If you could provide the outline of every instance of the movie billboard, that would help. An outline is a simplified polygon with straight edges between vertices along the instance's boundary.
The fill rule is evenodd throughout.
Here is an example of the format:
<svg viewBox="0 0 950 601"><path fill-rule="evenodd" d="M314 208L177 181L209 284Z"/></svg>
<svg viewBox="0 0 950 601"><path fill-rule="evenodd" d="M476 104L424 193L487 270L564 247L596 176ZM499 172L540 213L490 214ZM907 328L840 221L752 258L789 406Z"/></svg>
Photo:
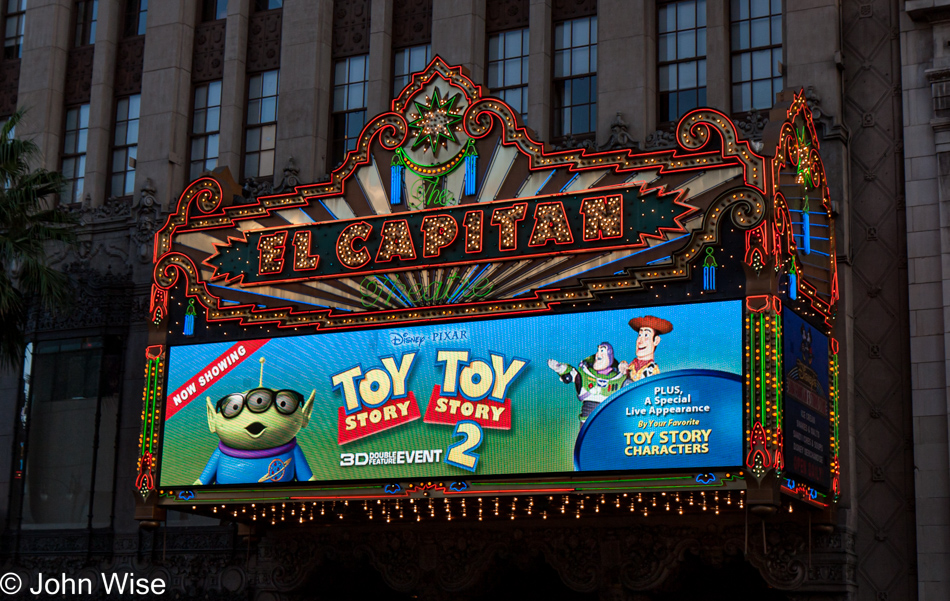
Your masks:
<svg viewBox="0 0 950 601"><path fill-rule="evenodd" d="M730 301L450 323L178 346L169 349L159 485L167 487L214 485L275 485L297 482L374 481L656 470L694 470L738 466L742 464L742 301Z"/></svg>
<svg viewBox="0 0 950 601"><path fill-rule="evenodd" d="M788 476L827 490L830 486L830 470L829 453L830 439L829 426L829 364L828 337L786 308L783 313L785 403L784 448Z"/></svg>

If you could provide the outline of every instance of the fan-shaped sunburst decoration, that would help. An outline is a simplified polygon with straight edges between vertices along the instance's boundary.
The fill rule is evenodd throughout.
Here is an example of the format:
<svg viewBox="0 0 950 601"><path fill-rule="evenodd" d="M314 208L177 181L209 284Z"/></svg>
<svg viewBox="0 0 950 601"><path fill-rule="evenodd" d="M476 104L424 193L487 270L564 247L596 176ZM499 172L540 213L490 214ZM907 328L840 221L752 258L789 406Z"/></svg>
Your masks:
<svg viewBox="0 0 950 601"><path fill-rule="evenodd" d="M412 150L422 146L432 152L437 158L440 146L445 148L447 140L459 145L458 139L455 135L455 128L462 120L462 115L454 111L455 105L460 98L460 94L456 94L450 98L443 100L438 88L435 88L432 96L427 99L427 104L414 102L418 114L409 124L410 129L414 130L416 138Z"/></svg>

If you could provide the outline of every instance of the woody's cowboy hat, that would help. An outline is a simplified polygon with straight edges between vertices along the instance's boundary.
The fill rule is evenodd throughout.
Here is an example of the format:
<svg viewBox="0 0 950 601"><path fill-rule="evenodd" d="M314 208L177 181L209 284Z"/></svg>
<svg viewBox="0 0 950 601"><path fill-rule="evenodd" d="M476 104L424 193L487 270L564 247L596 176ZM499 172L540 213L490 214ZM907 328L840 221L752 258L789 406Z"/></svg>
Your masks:
<svg viewBox="0 0 950 601"><path fill-rule="evenodd" d="M629 321L629 326L637 332L642 328L649 328L653 330L656 335L662 335L672 331L673 327L672 323L664 319L649 315L641 317L634 318Z"/></svg>

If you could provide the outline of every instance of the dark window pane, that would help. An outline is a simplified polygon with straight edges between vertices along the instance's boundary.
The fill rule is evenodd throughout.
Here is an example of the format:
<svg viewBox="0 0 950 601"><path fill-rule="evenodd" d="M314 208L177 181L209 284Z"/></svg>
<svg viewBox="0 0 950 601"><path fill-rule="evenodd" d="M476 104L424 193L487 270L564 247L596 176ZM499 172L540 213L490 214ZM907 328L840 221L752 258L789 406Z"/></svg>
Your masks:
<svg viewBox="0 0 950 601"><path fill-rule="evenodd" d="M244 173L246 177L259 177L259 155L256 153L248 153L245 157Z"/></svg>
<svg viewBox="0 0 950 601"><path fill-rule="evenodd" d="M349 85L347 93L347 109L350 110L362 108L366 105L365 96L365 83L361 82L361 83Z"/></svg>
<svg viewBox="0 0 950 601"><path fill-rule="evenodd" d="M768 108L772 105L771 90L771 80L766 80L764 81L753 81L752 85L753 107L763 109Z"/></svg>
<svg viewBox="0 0 950 601"><path fill-rule="evenodd" d="M767 78L770 78L772 74L771 69L771 50L760 50L752 53L752 80Z"/></svg>
<svg viewBox="0 0 950 601"><path fill-rule="evenodd" d="M115 145L122 145L126 143L127 123L116 123L115 129L114 142Z"/></svg>
<svg viewBox="0 0 950 601"><path fill-rule="evenodd" d="M572 25L572 32L571 47L578 47L590 45L590 22L586 19L576 19Z"/></svg>
<svg viewBox="0 0 950 601"><path fill-rule="evenodd" d="M488 60L493 61L498 60L501 56L501 49L503 38L501 35L493 35L489 37L489 43Z"/></svg>
<svg viewBox="0 0 950 601"><path fill-rule="evenodd" d="M678 116L682 115L698 106L697 101L697 93L695 89L693 90L684 91L679 93L679 97Z"/></svg>
<svg viewBox="0 0 950 601"><path fill-rule="evenodd" d="M675 60L676 56L676 34L669 34L667 35L661 35L659 41L658 60L662 62Z"/></svg>
<svg viewBox="0 0 950 601"><path fill-rule="evenodd" d="M214 134L207 137L206 157L218 157L218 146L219 134Z"/></svg>
<svg viewBox="0 0 950 601"><path fill-rule="evenodd" d="M688 1L684 2L679 2L676 4L677 12L677 30L691 29L696 27L696 20L695 16L696 8L696 3L693 1Z"/></svg>
<svg viewBox="0 0 950 601"><path fill-rule="evenodd" d="M504 58L512 58L520 56L521 40L521 30L514 30L504 34L505 38L505 43Z"/></svg>
<svg viewBox="0 0 950 601"><path fill-rule="evenodd" d="M580 78L573 80L572 88L573 94L573 99L572 104L575 105L587 104L591 101L590 86L590 78Z"/></svg>
<svg viewBox="0 0 950 601"><path fill-rule="evenodd" d="M688 58L692 58L696 56L696 36L694 31L686 31L677 33L677 54L676 58L681 59Z"/></svg>
<svg viewBox="0 0 950 601"><path fill-rule="evenodd" d="M208 106L220 106L221 102L221 81L215 81L208 84Z"/></svg>
<svg viewBox="0 0 950 601"><path fill-rule="evenodd" d="M271 122L276 121L277 115L277 97L270 97L268 98L264 98L261 102L261 122Z"/></svg>
<svg viewBox="0 0 950 601"><path fill-rule="evenodd" d="M555 49L562 49L570 47L570 22L565 22L563 23L558 23L555 27Z"/></svg>
<svg viewBox="0 0 950 601"><path fill-rule="evenodd" d="M521 59L509 59L504 62L505 77L504 80L504 85L507 86L517 85L522 83L521 78Z"/></svg>
<svg viewBox="0 0 950 601"><path fill-rule="evenodd" d="M262 95L262 75L255 75L250 78L249 83L249 90L248 97L252 99L259 99Z"/></svg>
<svg viewBox="0 0 950 601"><path fill-rule="evenodd" d="M572 50L571 73L573 75L581 74L590 72L590 50L587 46L582 48L576 48Z"/></svg>
<svg viewBox="0 0 950 601"><path fill-rule="evenodd" d="M498 88L502 87L501 82L499 64L496 62L490 62L488 69L488 86L491 88Z"/></svg>
<svg viewBox="0 0 950 601"><path fill-rule="evenodd" d="M278 71L270 71L264 73L262 77L262 96L275 96L278 92Z"/></svg>
<svg viewBox="0 0 950 601"><path fill-rule="evenodd" d="M750 22L751 30L751 47L757 47L768 46L770 42L770 19L757 19Z"/></svg>
<svg viewBox="0 0 950 601"><path fill-rule="evenodd" d="M745 22L735 23L732 24L732 39L731 41L733 50L749 49L750 38L749 37L749 24L746 20Z"/></svg>
<svg viewBox="0 0 950 601"><path fill-rule="evenodd" d="M260 123L261 105L261 100L253 100L248 103L247 116L247 123L250 125L254 125Z"/></svg>
<svg viewBox="0 0 950 601"><path fill-rule="evenodd" d="M590 131L589 111L589 107L585 106L573 107L572 110L571 133L582 133Z"/></svg>
<svg viewBox="0 0 950 601"><path fill-rule="evenodd" d="M363 128L364 122L365 111L357 111L359 112L349 113L347 117L347 129L346 133L348 138L357 138Z"/></svg>
<svg viewBox="0 0 950 601"><path fill-rule="evenodd" d="M260 150L260 128L255 128L247 131L246 136L246 152L255 152Z"/></svg>
<svg viewBox="0 0 950 601"><path fill-rule="evenodd" d="M204 149L205 145L204 142L204 138L193 138L191 146L191 156L192 160L203 159L205 156Z"/></svg>
<svg viewBox="0 0 950 601"><path fill-rule="evenodd" d="M569 56L566 56L567 52L560 51L555 53L554 66L554 77L562 77L568 75L565 65L566 61L569 60Z"/></svg>
<svg viewBox="0 0 950 601"><path fill-rule="evenodd" d="M676 30L675 11L670 5L661 5L658 10L658 14L657 18L658 24L658 33L664 33L672 32Z"/></svg>
<svg viewBox="0 0 950 601"><path fill-rule="evenodd" d="M198 86L195 90L194 109L204 109L207 105L207 87L203 86Z"/></svg>
<svg viewBox="0 0 950 601"><path fill-rule="evenodd" d="M679 65L678 89L682 90L684 89L695 88L697 85L697 75L696 71L697 63L690 61Z"/></svg>
<svg viewBox="0 0 950 601"><path fill-rule="evenodd" d="M732 0L731 12L733 20L741 19L742 20L746 20L750 18L749 5L749 0Z"/></svg>
<svg viewBox="0 0 950 601"><path fill-rule="evenodd" d="M206 131L216 131L219 129L220 113L220 108L216 107L207 110L207 120Z"/></svg>
<svg viewBox="0 0 950 601"><path fill-rule="evenodd" d="M675 89L676 81L676 64L672 65L663 65L659 67L658 78L659 91L663 92Z"/></svg>
<svg viewBox="0 0 950 601"><path fill-rule="evenodd" d="M669 121L673 120L673 112L670 105L670 93L661 93L659 100L660 105L659 107L660 121Z"/></svg>

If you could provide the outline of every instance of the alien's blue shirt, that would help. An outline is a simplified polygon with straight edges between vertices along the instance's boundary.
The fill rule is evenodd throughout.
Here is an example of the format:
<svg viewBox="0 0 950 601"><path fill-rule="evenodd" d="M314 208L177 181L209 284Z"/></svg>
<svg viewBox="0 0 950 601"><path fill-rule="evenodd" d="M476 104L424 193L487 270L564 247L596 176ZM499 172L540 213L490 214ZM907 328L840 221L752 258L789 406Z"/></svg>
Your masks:
<svg viewBox="0 0 950 601"><path fill-rule="evenodd" d="M230 448L221 441L199 478L201 484L238 484L301 481L308 481L312 476L312 472L294 437L290 442L275 448L259 450L243 450Z"/></svg>

